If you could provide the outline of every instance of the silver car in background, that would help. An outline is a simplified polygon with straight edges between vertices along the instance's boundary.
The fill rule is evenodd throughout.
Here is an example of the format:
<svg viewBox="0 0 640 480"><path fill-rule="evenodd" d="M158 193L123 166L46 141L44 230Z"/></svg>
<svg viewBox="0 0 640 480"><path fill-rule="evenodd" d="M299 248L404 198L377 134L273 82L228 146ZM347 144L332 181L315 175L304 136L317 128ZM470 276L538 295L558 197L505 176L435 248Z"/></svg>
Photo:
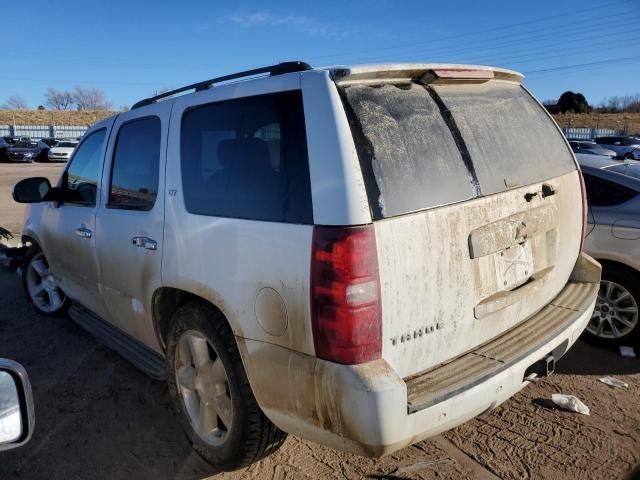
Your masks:
<svg viewBox="0 0 640 480"><path fill-rule="evenodd" d="M593 316L586 330L587 334L598 343L612 345L637 345L640 338L639 308L640 304L640 162L631 160L621 162L605 157L578 154L577 158L581 166L586 188L589 208L588 213L588 227L584 250L603 265L601 286Z"/></svg>
<svg viewBox="0 0 640 480"><path fill-rule="evenodd" d="M611 136L607 137L599 137L592 139L603 148L615 151L617 157L633 160L640 160L640 138L632 136Z"/></svg>
<svg viewBox="0 0 640 480"><path fill-rule="evenodd" d="M569 140L569 143L574 153L605 156L613 158L617 156L616 151L604 148L600 145L591 140Z"/></svg>

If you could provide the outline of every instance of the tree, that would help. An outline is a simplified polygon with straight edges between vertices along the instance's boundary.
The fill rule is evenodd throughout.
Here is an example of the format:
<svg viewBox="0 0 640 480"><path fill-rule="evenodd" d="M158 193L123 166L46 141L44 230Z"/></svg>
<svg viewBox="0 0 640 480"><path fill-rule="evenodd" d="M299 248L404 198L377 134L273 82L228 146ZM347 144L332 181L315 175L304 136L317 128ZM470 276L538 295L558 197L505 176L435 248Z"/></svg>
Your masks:
<svg viewBox="0 0 640 480"><path fill-rule="evenodd" d="M28 109L28 106L25 100L19 95L13 95L8 97L3 107L5 109L15 110L24 109Z"/></svg>
<svg viewBox="0 0 640 480"><path fill-rule="evenodd" d="M61 91L53 88L49 88L45 95L46 99L46 103L53 109L58 110L70 110L74 103L74 99L73 94L69 91Z"/></svg>
<svg viewBox="0 0 640 480"><path fill-rule="evenodd" d="M571 91L565 91L560 97L558 101L558 110L561 112L567 112L584 113L589 111L590 109L589 105L585 97L580 93L575 93Z"/></svg>
<svg viewBox="0 0 640 480"><path fill-rule="evenodd" d="M75 87L72 96L78 110L111 110L111 104L106 101L104 93L102 90L95 88L91 88Z"/></svg>
<svg viewBox="0 0 640 480"><path fill-rule="evenodd" d="M620 96L616 96L610 97L601 102L599 109L602 112L616 113L625 112L629 113L636 112L636 113L640 112L640 94L634 94L636 95Z"/></svg>

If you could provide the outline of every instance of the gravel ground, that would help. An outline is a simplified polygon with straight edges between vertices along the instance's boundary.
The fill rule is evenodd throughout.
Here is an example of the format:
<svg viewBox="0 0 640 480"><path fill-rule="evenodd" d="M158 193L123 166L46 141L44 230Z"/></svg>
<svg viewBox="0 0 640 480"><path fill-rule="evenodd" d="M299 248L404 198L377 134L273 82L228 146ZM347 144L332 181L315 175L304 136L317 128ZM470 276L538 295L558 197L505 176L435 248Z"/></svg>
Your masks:
<svg viewBox="0 0 640 480"><path fill-rule="evenodd" d="M376 460L342 453L290 436L278 453L242 471L215 475L215 479L497 479L549 478L558 479L640 479L640 358L631 359L579 342L558 364L556 374L530 386L498 408L440 436ZM215 474L191 449L171 411L166 386L147 377L67 319L53 319L37 315L24 298L17 273L0 266L0 356L19 360L29 372L35 398L36 428L29 445L0 454L0 479L201 479ZM60 165L0 165L0 224L18 232L24 210L10 201L10 186L21 177L43 175L56 179ZM575 394L591 408L590 417L555 409L549 400L552 393ZM604 374L625 380L630 388L616 390L597 381Z"/></svg>

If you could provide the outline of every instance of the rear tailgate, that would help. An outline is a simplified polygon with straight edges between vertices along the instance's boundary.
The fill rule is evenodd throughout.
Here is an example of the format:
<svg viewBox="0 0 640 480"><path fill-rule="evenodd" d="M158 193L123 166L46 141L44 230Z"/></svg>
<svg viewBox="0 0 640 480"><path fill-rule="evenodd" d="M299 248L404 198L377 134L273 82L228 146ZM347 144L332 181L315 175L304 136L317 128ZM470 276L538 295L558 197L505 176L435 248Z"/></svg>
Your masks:
<svg viewBox="0 0 640 480"><path fill-rule="evenodd" d="M383 357L402 377L409 377L458 356L506 332L547 305L565 286L579 253L582 226L580 181L573 157L562 136L539 104L518 83L493 80L482 83L437 85L401 84L353 84L342 88L343 99L359 153L375 226L380 272L383 319Z"/></svg>

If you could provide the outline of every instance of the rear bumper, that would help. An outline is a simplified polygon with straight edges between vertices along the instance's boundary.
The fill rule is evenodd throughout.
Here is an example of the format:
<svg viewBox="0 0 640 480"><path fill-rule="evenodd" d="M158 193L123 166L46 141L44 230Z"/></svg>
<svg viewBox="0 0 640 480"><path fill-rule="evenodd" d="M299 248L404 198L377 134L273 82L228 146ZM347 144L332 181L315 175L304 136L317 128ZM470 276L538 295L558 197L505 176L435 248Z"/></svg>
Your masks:
<svg viewBox="0 0 640 480"><path fill-rule="evenodd" d="M367 456L381 456L454 427L501 404L529 383L524 380L532 365L551 354L558 358L576 341L588 323L595 303L600 277L600 265L582 253L566 288L547 306L535 315L502 336L448 363L405 381L382 359L365 364L349 366L331 363L270 344L237 338L253 391L263 411L282 430L328 446Z"/></svg>

